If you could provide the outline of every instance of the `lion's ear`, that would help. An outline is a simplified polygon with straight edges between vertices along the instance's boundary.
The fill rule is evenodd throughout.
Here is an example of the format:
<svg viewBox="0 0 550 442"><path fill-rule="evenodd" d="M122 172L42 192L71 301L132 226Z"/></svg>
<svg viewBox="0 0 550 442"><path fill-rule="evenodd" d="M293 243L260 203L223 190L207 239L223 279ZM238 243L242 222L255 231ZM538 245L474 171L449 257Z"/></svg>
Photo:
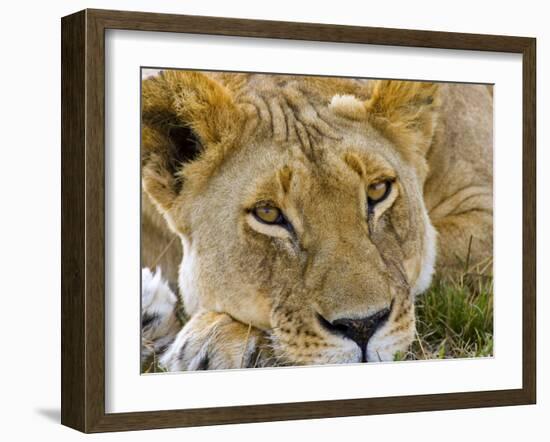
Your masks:
<svg viewBox="0 0 550 442"><path fill-rule="evenodd" d="M431 145L437 123L439 101L439 89L436 83L388 80L376 80L371 83L369 97L365 104L368 118L371 124L377 128L396 144L403 152L409 150L424 156Z"/></svg>
<svg viewBox="0 0 550 442"><path fill-rule="evenodd" d="M155 77L144 80L142 86L142 176L143 188L162 212L169 211L185 183L187 166L202 157L208 157L209 166L220 160L227 146L228 140L235 132L235 127L239 119L237 110L230 91L220 83L205 75L197 72L177 71L166 71Z"/></svg>

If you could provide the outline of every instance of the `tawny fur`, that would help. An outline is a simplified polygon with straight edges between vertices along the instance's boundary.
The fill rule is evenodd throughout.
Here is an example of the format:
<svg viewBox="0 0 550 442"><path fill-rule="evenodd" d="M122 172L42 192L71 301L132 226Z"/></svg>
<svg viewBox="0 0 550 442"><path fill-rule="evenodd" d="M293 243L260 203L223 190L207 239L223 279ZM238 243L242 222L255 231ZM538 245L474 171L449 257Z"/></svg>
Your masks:
<svg viewBox="0 0 550 442"><path fill-rule="evenodd" d="M462 266L469 248L468 262L475 263L492 258L492 95L485 85L440 85L425 82L369 81L306 77L168 71L143 81L143 189L156 208L146 204L145 228L165 239L177 234L183 247L183 260L165 263L170 280L179 266L178 286L186 308L192 316L161 360L168 369L239 368L243 366L355 362L361 359L359 348L352 341L329 332L320 325L317 314L329 320L365 317L391 306L390 318L372 337L367 348L367 360L391 360L396 351L407 349L415 334L414 296L428 287L434 269L451 274ZM262 200L277 205L292 222L292 232L259 223L249 211ZM188 162L176 162L179 147L170 132L173 127L189 127L202 147L199 155ZM393 180L392 193L367 216L366 187L382 179ZM166 226L154 221L154 209L164 217ZM261 347L268 357L253 358Z"/></svg>

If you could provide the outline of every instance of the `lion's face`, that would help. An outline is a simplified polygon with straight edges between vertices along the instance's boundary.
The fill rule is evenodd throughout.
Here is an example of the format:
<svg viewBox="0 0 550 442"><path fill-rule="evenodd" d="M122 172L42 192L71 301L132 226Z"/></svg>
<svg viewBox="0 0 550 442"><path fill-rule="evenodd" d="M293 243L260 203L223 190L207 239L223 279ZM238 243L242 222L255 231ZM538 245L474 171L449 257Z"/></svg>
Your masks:
<svg viewBox="0 0 550 442"><path fill-rule="evenodd" d="M415 140L415 136L391 132L391 127L377 126L367 102L351 96L335 96L341 84L277 76L272 84L246 77L214 79L197 74L175 73L153 80L144 89L144 187L162 211L173 230L181 236L184 250L179 279L181 294L190 313L202 309L225 312L242 322L269 331L278 363L313 364L391 360L396 351L406 349L414 337L414 296L429 284L434 263L435 237L422 199L423 157L416 151L404 152L399 140ZM201 153L193 158L181 157L179 141L189 139L191 132L177 125L178 119L193 131L198 143L190 148ZM365 84L349 83L343 93L355 86L375 110L377 90L364 91ZM161 114L176 119L171 127L154 126ZM199 112L195 107L210 115L205 121ZM384 125L391 119L385 108Z"/></svg>

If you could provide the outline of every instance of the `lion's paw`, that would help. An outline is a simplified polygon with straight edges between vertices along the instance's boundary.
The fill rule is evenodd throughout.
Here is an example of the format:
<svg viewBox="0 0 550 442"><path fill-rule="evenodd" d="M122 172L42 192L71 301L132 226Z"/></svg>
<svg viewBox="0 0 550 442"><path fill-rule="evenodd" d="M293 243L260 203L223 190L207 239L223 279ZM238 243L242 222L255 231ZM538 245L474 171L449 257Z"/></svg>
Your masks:
<svg viewBox="0 0 550 442"><path fill-rule="evenodd" d="M142 364L152 356L159 355L174 339L181 327L176 315L176 310L178 299L162 276L161 270L157 269L156 274L147 268L142 268L142 304L141 315L142 345L141 358Z"/></svg>
<svg viewBox="0 0 550 442"><path fill-rule="evenodd" d="M249 368L267 366L270 359L268 343L264 333L258 329L236 321L227 314L202 311L196 314L187 322L174 341L160 359L160 366L169 371L181 371L226 369Z"/></svg>

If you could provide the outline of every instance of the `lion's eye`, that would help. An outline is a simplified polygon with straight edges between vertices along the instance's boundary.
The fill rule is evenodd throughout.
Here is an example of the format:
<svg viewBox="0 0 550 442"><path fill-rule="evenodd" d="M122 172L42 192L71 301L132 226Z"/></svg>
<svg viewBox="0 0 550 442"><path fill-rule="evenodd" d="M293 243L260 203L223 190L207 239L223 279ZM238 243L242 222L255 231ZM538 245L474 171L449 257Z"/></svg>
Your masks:
<svg viewBox="0 0 550 442"><path fill-rule="evenodd" d="M382 201L389 195L391 188L391 181L385 180L387 181L382 181L369 185L367 189L367 194L368 200L370 204L374 204L378 203Z"/></svg>
<svg viewBox="0 0 550 442"><path fill-rule="evenodd" d="M284 221L281 210L275 207L269 206L262 206L254 209L253 212L254 216L260 221L267 224L282 224Z"/></svg>

